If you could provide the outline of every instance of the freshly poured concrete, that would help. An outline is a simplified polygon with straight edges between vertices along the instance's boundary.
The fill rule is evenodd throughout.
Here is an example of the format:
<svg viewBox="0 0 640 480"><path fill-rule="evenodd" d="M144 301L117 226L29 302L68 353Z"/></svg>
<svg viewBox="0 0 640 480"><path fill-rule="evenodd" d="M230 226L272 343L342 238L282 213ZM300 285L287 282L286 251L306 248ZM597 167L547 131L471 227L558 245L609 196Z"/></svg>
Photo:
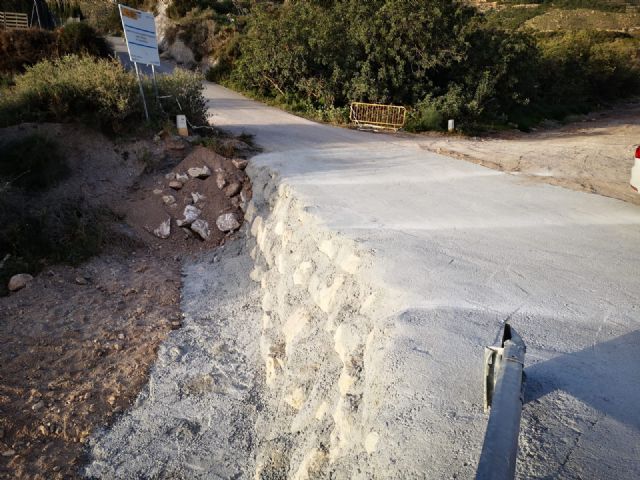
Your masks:
<svg viewBox="0 0 640 480"><path fill-rule="evenodd" d="M319 248L334 265L315 281L325 289L343 290L336 282L336 254L330 244L347 245L364 264L342 274L360 288L365 280L378 298L369 314L358 313L366 299L358 297L352 318L342 306L339 321L332 321L328 305L326 336L339 360L334 373L326 370L324 379L335 375L337 396L308 414L276 421L272 428L290 425L289 436L305 431L299 448L276 431L272 447L287 459L275 459L267 453L269 441L258 442L258 473L262 456L293 478L312 478L333 471L341 478L472 478L487 418L482 412L482 346L492 344L503 322L509 320L527 342L527 384L518 469L519 478L638 478L640 474L640 322L637 298L640 291L640 209L619 201L540 184L420 150L420 139L357 132L318 125L246 99L221 87L206 85L214 124L232 131L252 133L266 152L253 159L250 174L265 185L262 211L247 216L263 218L253 234L268 239L278 235L278 221L288 221L292 232L313 220ZM312 374L291 371L273 347L287 344L286 338L262 347L268 375L271 361L277 389L289 387L296 375L305 376L302 387L280 395L294 411L305 412L305 394L313 387ZM277 311L283 324L273 327L281 336L298 324L305 311L288 324L290 298L273 302L268 293L285 280L264 280L256 275L266 293L262 309ZM288 277L287 257L296 250L266 246L253 256L262 259L263 270ZM353 384L339 368L350 369L348 346L363 343L365 375ZM325 428L298 424L327 413L331 416ZM296 209L272 210L288 198L295 199ZM362 400L350 414L341 398ZM355 343L344 340L340 322L345 322ZM279 395L267 389L268 405L274 409ZM294 212L303 212L304 223L291 222ZM269 429L264 416L256 429ZM310 432L318 435L318 445L314 447ZM363 315L361 332L357 332L359 315ZM314 309L324 301L316 295ZM271 328L266 319L262 335ZM323 343L317 333L314 346Z"/></svg>

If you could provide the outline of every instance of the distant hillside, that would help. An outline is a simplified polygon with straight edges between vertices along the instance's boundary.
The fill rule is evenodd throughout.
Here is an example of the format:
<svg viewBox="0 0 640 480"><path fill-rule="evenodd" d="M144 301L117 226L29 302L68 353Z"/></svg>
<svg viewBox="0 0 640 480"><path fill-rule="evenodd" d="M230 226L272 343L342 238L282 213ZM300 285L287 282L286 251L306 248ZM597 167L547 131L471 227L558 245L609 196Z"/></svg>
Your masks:
<svg viewBox="0 0 640 480"><path fill-rule="evenodd" d="M470 1L486 14L491 23L506 29L517 29L525 27L540 31L585 30L595 30L621 32L629 32L640 31L640 0L540 0L536 2L513 0L490 1L482 0L474 0Z"/></svg>

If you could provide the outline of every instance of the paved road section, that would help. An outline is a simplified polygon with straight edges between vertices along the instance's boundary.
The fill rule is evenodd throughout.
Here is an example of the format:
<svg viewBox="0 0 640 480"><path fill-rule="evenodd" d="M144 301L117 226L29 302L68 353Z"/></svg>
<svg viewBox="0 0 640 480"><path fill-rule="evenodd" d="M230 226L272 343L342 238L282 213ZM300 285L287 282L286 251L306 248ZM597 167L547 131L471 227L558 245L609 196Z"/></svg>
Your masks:
<svg viewBox="0 0 640 480"><path fill-rule="evenodd" d="M640 208L620 201L542 184L422 150L419 138L367 133L319 125L249 100L218 85L205 84L213 124L236 133L249 132L266 151L252 161L276 170L326 227L350 237L374 253L376 274L395 295L398 307L384 368L391 381L385 399L388 414L376 420L386 435L381 461L388 464L389 478L473 478L487 418L482 412L482 346L492 344L504 321L509 320L527 342L525 402L518 467L518 478L640 479Z"/></svg>

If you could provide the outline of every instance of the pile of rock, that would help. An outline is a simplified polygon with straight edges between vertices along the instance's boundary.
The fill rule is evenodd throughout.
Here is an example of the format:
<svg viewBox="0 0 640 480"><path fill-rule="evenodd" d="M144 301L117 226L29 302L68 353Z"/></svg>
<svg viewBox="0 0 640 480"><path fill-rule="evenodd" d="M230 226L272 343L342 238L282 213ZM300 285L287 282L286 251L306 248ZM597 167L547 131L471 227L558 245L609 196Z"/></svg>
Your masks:
<svg viewBox="0 0 640 480"><path fill-rule="evenodd" d="M204 147L197 147L172 172L166 175L160 188L155 188L154 193L160 197L169 217L164 220L153 231L154 235L164 240L171 237L173 224L188 236L195 236L206 241L210 239L214 228L225 235L240 228L244 216L243 211L251 195L251 187L244 170L247 166L247 159L230 159L221 156Z"/></svg>

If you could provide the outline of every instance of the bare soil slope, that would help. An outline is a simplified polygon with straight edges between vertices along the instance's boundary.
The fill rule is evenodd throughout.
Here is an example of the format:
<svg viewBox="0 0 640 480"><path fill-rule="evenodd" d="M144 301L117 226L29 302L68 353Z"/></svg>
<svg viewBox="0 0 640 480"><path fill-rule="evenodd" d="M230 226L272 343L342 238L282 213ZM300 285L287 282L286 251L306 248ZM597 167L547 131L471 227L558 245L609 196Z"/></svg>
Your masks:
<svg viewBox="0 0 640 480"><path fill-rule="evenodd" d="M226 241L229 235L216 229L215 214L240 210L240 191L245 198L251 195L245 174L228 158L168 135L154 140L116 141L75 125L24 125L0 131L3 140L36 132L53 137L59 142L73 174L62 183L34 202L51 203L78 196L91 207L107 209L115 213L103 253L79 266L48 266L25 288L7 297L0 297L0 478L58 479L78 477L86 441L96 427L109 424L129 407L147 381L148 370L155 360L157 348L171 330L180 328L182 321L180 308L181 260L189 253L210 249ZM198 202L204 215L208 215L212 233L207 241L178 229L175 222L195 189L206 196ZM169 178L212 160L211 169L219 167L226 179L240 179L241 190L231 197L216 188L215 174L207 179L189 178L179 192L169 187ZM169 239L161 239L152 234L160 219L171 218L173 232ZM175 206L165 204L162 197L172 193L177 197Z"/></svg>

